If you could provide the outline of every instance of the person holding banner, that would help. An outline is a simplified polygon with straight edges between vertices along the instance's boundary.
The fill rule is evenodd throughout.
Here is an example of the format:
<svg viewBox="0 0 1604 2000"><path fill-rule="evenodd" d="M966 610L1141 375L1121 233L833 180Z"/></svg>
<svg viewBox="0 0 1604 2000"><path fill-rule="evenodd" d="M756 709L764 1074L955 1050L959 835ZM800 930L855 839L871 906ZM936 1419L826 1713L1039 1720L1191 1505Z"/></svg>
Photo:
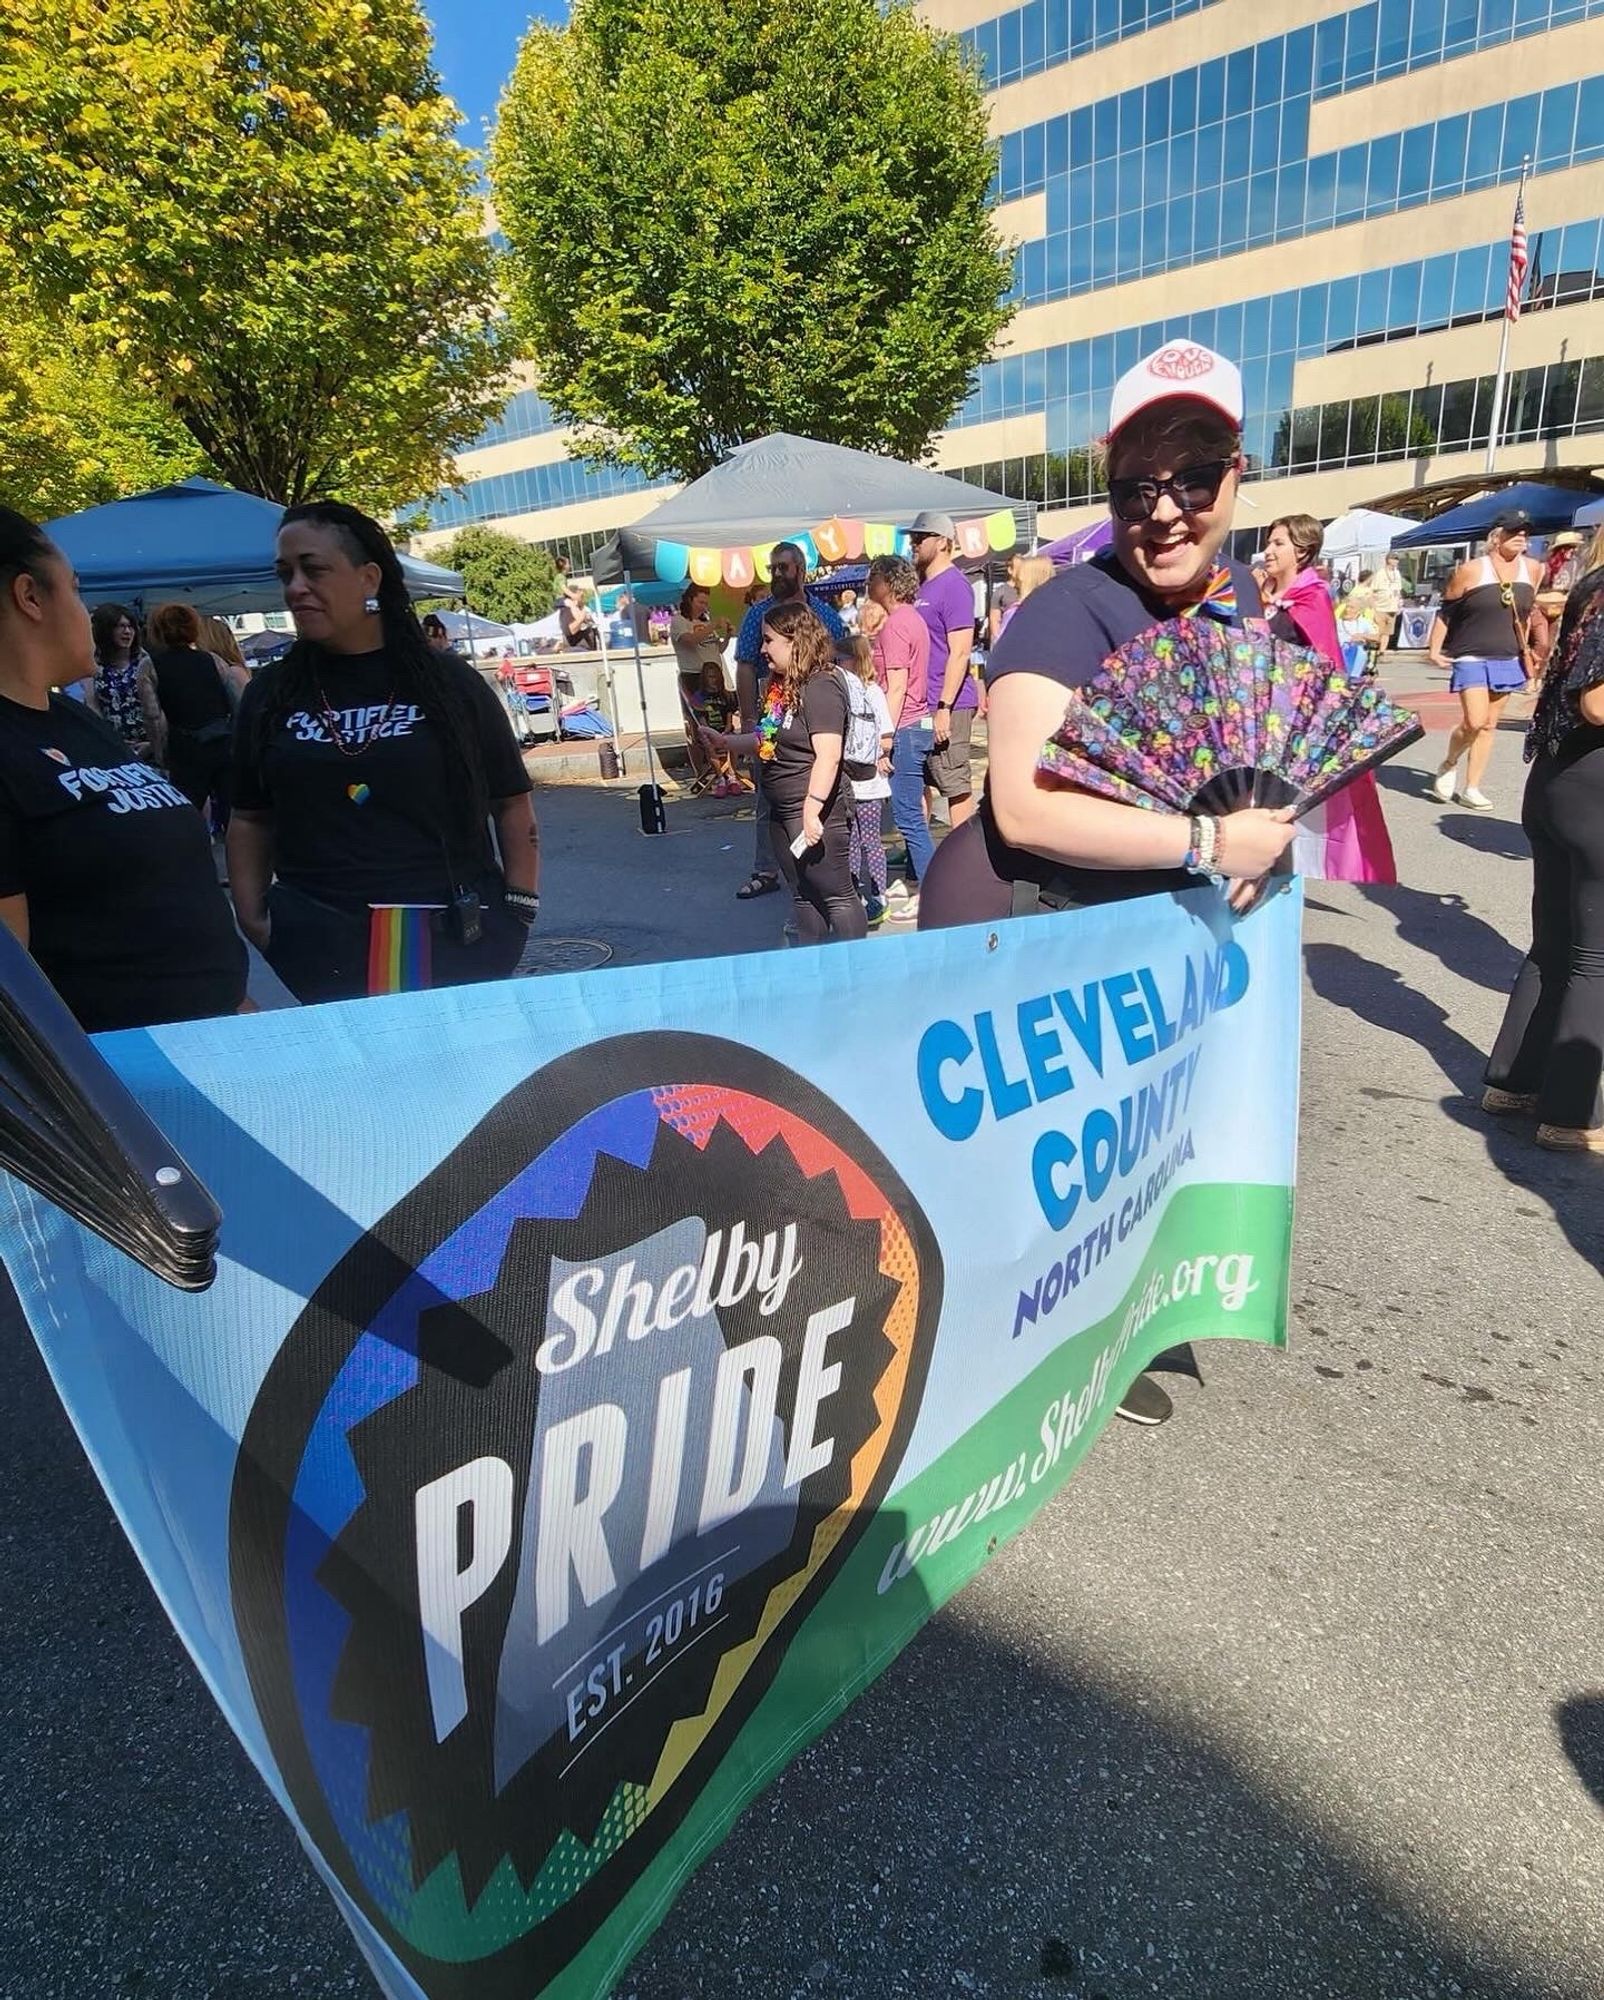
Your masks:
<svg viewBox="0 0 1604 2000"><path fill-rule="evenodd" d="M54 690L79 680L94 667L91 626L66 558L36 525L12 511L0 508L0 918L35 958L82 1026L90 1032L148 1026L238 1012L246 997L247 959L217 879L208 830L182 789L133 754L112 722Z"/></svg>
<svg viewBox="0 0 1604 2000"><path fill-rule="evenodd" d="M767 800L774 856L793 894L796 933L803 944L867 936L867 914L854 886L850 862L852 807L851 786L842 769L850 703L843 678L835 667L835 637L809 604L793 600L767 606L761 624L761 643L771 674L754 729L735 736L704 728L704 741L716 751L745 750L755 755Z"/></svg>
<svg viewBox="0 0 1604 2000"><path fill-rule="evenodd" d="M1234 364L1208 349L1187 341L1168 345L1140 361L1115 384L1105 449L1113 537L1106 551L1061 573L1021 603L988 663L988 778L979 813L939 848L921 899L921 929L1080 907L1194 887L1205 877L1190 819L1099 798L1045 781L1038 769L1043 744L1062 725L1067 695L1093 681L1112 652L1157 622L1184 615L1218 616L1230 624L1262 614L1258 587L1246 566L1222 559L1242 470L1242 378ZM1212 870L1227 880L1233 907L1249 907L1295 837L1289 811L1249 807L1212 823ZM1168 1396L1145 1376L1134 1382L1119 1412L1130 1421L1159 1424L1171 1413Z"/></svg>
<svg viewBox="0 0 1604 2000"><path fill-rule="evenodd" d="M752 736L765 705L760 683L765 667L764 622L771 608L808 605L805 593L807 565L799 545L786 541L775 544L769 559L770 591L747 606L735 645L737 703L747 736ZM738 900L751 900L777 891L781 877L772 864L772 839L769 826L770 794L761 765L754 765L751 774L756 784L755 845L752 872L735 893ZM849 651L849 636L833 608L822 600L814 609L835 647L844 654Z"/></svg>
<svg viewBox="0 0 1604 2000"><path fill-rule="evenodd" d="M1536 1144L1558 1152L1604 1153L1604 738L1604 534L1601 530L1586 558L1587 567L1567 597L1556 644L1548 664L1524 750L1531 767L1522 813L1533 861L1533 935L1487 1067L1482 1108L1492 1115L1536 1115Z"/></svg>
<svg viewBox="0 0 1604 2000"><path fill-rule="evenodd" d="M298 999L309 1003L510 976L539 908L538 834L528 780L502 704L481 675L454 655L435 652L419 625L393 545L380 526L351 506L319 501L289 509L279 530L276 565L298 636L289 653L260 673L241 701L235 738L234 809L228 836L229 874L240 927Z"/></svg>

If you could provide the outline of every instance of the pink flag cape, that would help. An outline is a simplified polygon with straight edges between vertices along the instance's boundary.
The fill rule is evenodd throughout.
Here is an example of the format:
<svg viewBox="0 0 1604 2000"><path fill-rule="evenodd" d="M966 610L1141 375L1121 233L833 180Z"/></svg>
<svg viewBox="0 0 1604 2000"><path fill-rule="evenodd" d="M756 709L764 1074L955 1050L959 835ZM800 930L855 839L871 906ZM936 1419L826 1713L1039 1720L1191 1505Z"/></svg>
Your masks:
<svg viewBox="0 0 1604 2000"><path fill-rule="evenodd" d="M1396 863L1374 776L1365 772L1300 821L1294 848L1296 872L1313 879L1392 884L1397 881ZM1305 643L1339 666L1345 665L1330 594L1316 572L1310 567L1301 571L1277 602L1299 628Z"/></svg>

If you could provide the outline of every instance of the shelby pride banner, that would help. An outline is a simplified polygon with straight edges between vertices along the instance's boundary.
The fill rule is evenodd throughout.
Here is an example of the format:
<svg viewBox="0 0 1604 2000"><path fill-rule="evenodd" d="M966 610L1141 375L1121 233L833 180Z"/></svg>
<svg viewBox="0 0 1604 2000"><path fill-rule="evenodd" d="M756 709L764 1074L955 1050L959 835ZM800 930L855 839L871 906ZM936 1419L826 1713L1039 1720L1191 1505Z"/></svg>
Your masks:
<svg viewBox="0 0 1604 2000"><path fill-rule="evenodd" d="M1189 1337L1284 1338L1298 1075L1299 895L1292 885L1238 925L1213 891L891 941L462 989L104 1037L102 1051L217 1196L225 1213L218 1283L202 1297L177 1294L13 1182L4 1187L6 1261L63 1401L170 1617L349 1921L385 1993L411 2000L580 2000L604 1994L692 1869L751 1798L1063 1482L1146 1360Z"/></svg>

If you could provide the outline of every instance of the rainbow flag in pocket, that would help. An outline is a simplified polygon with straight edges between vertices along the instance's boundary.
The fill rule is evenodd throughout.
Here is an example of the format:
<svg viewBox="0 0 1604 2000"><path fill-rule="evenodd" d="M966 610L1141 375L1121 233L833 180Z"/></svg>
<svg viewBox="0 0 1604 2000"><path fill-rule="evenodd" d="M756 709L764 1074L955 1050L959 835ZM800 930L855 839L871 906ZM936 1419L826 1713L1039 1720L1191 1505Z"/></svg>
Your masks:
<svg viewBox="0 0 1604 2000"><path fill-rule="evenodd" d="M370 933L367 989L370 996L427 990L431 983L431 919L435 913L434 906L397 906L370 906Z"/></svg>

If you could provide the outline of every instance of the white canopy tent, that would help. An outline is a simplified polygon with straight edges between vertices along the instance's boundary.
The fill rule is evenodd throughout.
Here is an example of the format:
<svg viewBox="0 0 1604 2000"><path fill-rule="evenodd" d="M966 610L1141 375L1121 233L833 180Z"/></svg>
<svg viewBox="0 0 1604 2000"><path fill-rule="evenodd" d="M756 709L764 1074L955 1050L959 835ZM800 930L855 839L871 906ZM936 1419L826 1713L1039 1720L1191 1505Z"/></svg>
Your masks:
<svg viewBox="0 0 1604 2000"><path fill-rule="evenodd" d="M1321 553L1323 560L1347 561L1368 556L1381 556L1390 548L1394 540L1414 527L1415 523L1403 517L1365 509L1355 509L1334 519L1326 528Z"/></svg>

